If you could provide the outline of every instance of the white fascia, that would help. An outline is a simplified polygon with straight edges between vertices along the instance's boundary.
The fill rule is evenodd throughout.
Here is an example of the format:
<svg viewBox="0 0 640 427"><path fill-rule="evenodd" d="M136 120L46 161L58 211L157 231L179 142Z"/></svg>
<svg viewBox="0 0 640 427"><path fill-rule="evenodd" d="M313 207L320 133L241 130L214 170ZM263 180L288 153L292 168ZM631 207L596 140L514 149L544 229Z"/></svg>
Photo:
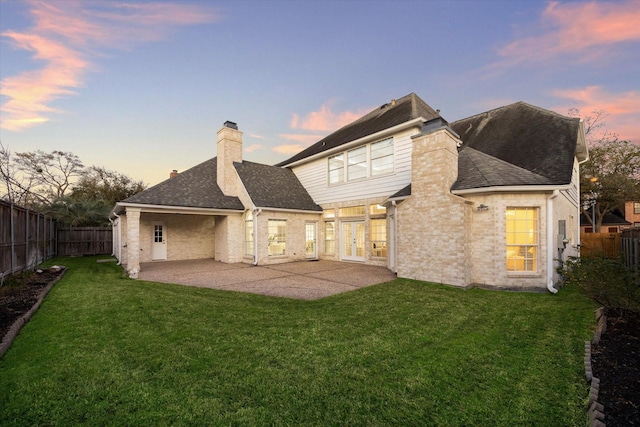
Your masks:
<svg viewBox="0 0 640 427"><path fill-rule="evenodd" d="M426 121L423 117L419 117L400 124L366 136L344 144L342 144L329 150L326 150L316 154L286 165L282 167L291 168L335 153L345 151L352 147L368 143L394 134L405 129L417 126L421 126Z"/></svg>
<svg viewBox="0 0 640 427"><path fill-rule="evenodd" d="M120 212L128 208L138 208L144 213L165 213L181 214L204 215L219 215L242 214L245 210L208 208L186 207L176 206L154 205L118 202L112 212L114 216L119 210Z"/></svg>
<svg viewBox="0 0 640 427"><path fill-rule="evenodd" d="M480 194L485 193L508 193L531 192L546 192L561 191L570 189L572 185L570 184L563 185L533 185L511 186L501 186L485 187L460 190L453 190L451 193L455 195Z"/></svg>
<svg viewBox="0 0 640 427"><path fill-rule="evenodd" d="M255 207L261 211L272 211L279 212L296 213L300 213L313 214L320 215L324 212L320 211L305 210L289 209L283 208L263 207Z"/></svg>

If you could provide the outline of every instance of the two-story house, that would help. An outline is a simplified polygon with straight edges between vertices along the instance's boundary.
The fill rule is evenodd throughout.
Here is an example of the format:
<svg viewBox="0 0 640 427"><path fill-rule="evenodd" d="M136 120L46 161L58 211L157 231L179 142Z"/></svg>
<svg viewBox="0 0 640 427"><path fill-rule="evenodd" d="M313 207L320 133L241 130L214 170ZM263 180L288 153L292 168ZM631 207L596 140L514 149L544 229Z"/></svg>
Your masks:
<svg viewBox="0 0 640 427"><path fill-rule="evenodd" d="M414 93L385 104L326 137L280 164L272 166L242 161L242 133L229 121L218 133L217 156L117 204L113 211L115 253L134 278L142 261L211 258L221 261L266 264L317 258L382 265L404 277L464 287L473 285L502 289L554 289L557 261L576 254L579 241L579 164L588 158L581 121L520 102L449 123Z"/></svg>

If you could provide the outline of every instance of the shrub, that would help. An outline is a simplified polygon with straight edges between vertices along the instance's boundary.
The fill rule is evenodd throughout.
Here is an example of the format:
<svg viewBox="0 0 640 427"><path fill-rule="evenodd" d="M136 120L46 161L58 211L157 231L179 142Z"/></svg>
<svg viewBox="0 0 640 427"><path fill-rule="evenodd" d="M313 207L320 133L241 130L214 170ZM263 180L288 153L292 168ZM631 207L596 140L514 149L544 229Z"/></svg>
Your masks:
<svg viewBox="0 0 640 427"><path fill-rule="evenodd" d="M630 271L621 260L599 257L590 258L572 258L567 261L561 271L566 284L575 285L588 297L598 303L609 308L618 308L628 310L640 310L640 288L638 280L638 274Z"/></svg>

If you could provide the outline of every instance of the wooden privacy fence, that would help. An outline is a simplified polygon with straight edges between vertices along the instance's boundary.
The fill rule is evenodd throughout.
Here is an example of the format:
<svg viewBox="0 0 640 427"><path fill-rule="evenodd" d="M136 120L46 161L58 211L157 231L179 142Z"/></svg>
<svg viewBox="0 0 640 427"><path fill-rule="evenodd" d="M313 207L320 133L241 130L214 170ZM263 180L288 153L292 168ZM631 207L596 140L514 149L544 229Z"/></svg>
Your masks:
<svg viewBox="0 0 640 427"><path fill-rule="evenodd" d="M580 240L581 238L580 256L586 258L591 257L602 256L610 258L618 258L620 255L620 233L581 233Z"/></svg>
<svg viewBox="0 0 640 427"><path fill-rule="evenodd" d="M25 270L34 268L42 262L51 258L55 255L55 221L49 216L0 200L0 278Z"/></svg>
<svg viewBox="0 0 640 427"><path fill-rule="evenodd" d="M111 227L72 227L68 228L58 228L57 252L59 256L73 256L92 255L111 254L113 241L112 231Z"/></svg>
<svg viewBox="0 0 640 427"><path fill-rule="evenodd" d="M636 227L629 229L623 230L621 234L621 250L623 259L628 268L635 272L640 271L640 227Z"/></svg>

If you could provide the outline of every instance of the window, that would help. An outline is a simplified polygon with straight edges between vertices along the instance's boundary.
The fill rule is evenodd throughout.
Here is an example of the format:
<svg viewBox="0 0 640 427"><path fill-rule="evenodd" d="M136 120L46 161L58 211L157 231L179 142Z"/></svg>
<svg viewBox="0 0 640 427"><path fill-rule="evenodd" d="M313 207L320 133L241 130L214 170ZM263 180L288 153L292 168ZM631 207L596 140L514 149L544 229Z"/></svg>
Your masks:
<svg viewBox="0 0 640 427"><path fill-rule="evenodd" d="M611 233L617 233L618 231L618 227L608 227L608 232Z"/></svg>
<svg viewBox="0 0 640 427"><path fill-rule="evenodd" d="M351 207L340 208L339 213L340 217L362 216L364 216L366 212L365 211L365 206L355 206Z"/></svg>
<svg viewBox="0 0 640 427"><path fill-rule="evenodd" d="M326 221L325 224L325 254L335 254L335 221Z"/></svg>
<svg viewBox="0 0 640 427"><path fill-rule="evenodd" d="M335 156L329 157L329 183L332 184L339 183L344 181L344 152Z"/></svg>
<svg viewBox="0 0 640 427"><path fill-rule="evenodd" d="M268 256L281 256L286 254L286 220L268 220Z"/></svg>
<svg viewBox="0 0 640 427"><path fill-rule="evenodd" d="M385 174L389 173L393 171L393 163L394 159L393 154L393 139L388 139L386 140L371 144L371 175L373 176Z"/></svg>
<svg viewBox="0 0 640 427"><path fill-rule="evenodd" d="M253 220L253 216L251 211L247 211L245 218L245 256L254 256L254 236L253 238L254 231Z"/></svg>
<svg viewBox="0 0 640 427"><path fill-rule="evenodd" d="M386 214L386 207L381 205L369 205L369 211L370 215L382 215Z"/></svg>
<svg viewBox="0 0 640 427"><path fill-rule="evenodd" d="M634 202L633 206L634 210L634 214L640 214L640 202Z"/></svg>
<svg viewBox="0 0 640 427"><path fill-rule="evenodd" d="M370 238L371 250L372 256L377 257L387 257L387 248L386 225L386 219L370 219Z"/></svg>
<svg viewBox="0 0 640 427"><path fill-rule="evenodd" d="M325 211L324 209L323 216L326 218L335 218L335 209L326 209Z"/></svg>
<svg viewBox="0 0 640 427"><path fill-rule="evenodd" d="M539 235L538 228L538 212L537 208L527 207L521 207L517 208L507 208L506 213L506 257L507 271L516 272L533 272L537 271L538 246Z"/></svg>
<svg viewBox="0 0 640 427"><path fill-rule="evenodd" d="M363 146L352 150L348 151L347 155L348 171L348 180L354 180L367 177L367 146Z"/></svg>
<svg viewBox="0 0 640 427"><path fill-rule="evenodd" d="M361 146L342 153L337 154L328 158L328 180L329 184L334 184L392 173L394 169L394 141L392 137L384 140Z"/></svg>

